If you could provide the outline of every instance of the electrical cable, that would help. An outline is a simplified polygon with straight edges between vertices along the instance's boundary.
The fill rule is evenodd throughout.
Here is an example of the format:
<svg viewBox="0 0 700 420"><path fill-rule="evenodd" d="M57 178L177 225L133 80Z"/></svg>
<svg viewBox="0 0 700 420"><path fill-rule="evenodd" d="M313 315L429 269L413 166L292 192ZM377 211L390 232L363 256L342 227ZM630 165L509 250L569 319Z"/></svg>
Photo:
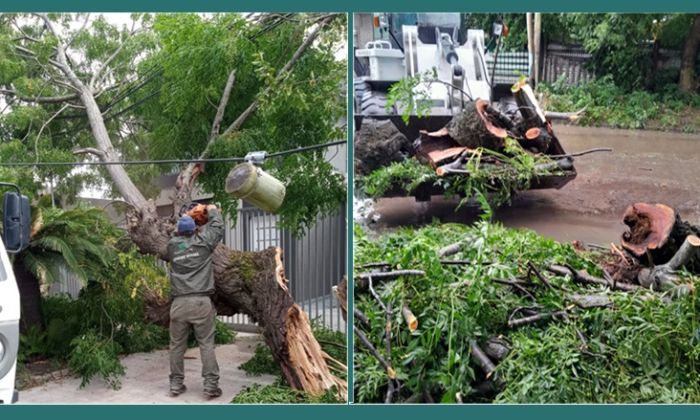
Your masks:
<svg viewBox="0 0 700 420"><path fill-rule="evenodd" d="M121 165L171 164L208 163L235 162L243 162L247 159L243 157L228 157L224 158L192 159L143 160L125 161L113 161L81 162L0 162L0 167L35 167L58 166L98 166ZM320 149L348 143L345 139L332 142L302 147L268 154L266 158L278 157Z"/></svg>

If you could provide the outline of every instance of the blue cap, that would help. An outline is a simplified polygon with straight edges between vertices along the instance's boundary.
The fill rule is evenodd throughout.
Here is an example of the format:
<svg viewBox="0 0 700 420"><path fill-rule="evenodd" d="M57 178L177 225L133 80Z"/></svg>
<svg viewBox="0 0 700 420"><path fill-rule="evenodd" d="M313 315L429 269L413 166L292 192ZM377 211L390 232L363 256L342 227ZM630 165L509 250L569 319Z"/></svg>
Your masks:
<svg viewBox="0 0 700 420"><path fill-rule="evenodd" d="M192 217L188 215L183 215L178 221L177 226L178 234L192 234L195 229L195 223Z"/></svg>

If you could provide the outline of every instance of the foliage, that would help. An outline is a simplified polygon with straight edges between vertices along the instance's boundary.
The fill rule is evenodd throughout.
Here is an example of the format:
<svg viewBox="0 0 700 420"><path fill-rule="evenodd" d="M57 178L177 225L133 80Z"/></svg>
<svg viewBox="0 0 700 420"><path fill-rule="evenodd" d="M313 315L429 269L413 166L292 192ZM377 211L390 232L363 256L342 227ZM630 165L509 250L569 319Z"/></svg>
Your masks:
<svg viewBox="0 0 700 420"><path fill-rule="evenodd" d="M431 167L420 163L414 158L379 168L358 181L358 185L368 196L377 198L393 188L399 188L410 195L420 185L431 185L443 188L446 196L464 196L462 204L473 198L486 197L491 205L497 207L510 201L514 193L528 189L532 181L540 176L548 175L554 172L539 164L551 162L546 156L534 156L524 151L515 140L508 138L503 153L479 147L468 159L464 169L470 172L468 176L459 175L439 177ZM502 163L498 164L490 163L486 158L496 158Z"/></svg>
<svg viewBox="0 0 700 420"><path fill-rule="evenodd" d="M641 129L653 124L657 125L662 129L682 129L681 117L691 111L700 109L700 94L689 94L678 91L674 86L670 85L662 91L655 93L639 90L629 92L617 85L610 76L608 76L577 86L567 86L562 83L555 83L551 85L539 84L538 89L545 97L544 102L549 110L567 112L585 108L585 112L580 121L584 125L603 125L620 128ZM691 126L697 125L690 121Z"/></svg>
<svg viewBox="0 0 700 420"><path fill-rule="evenodd" d="M540 284L533 291L536 303L492 279L513 279L526 273L528 260L541 268L555 263L571 265L601 277L593 254L577 253L571 245L558 243L526 230L515 230L482 222L472 227L447 224L430 226L419 230L405 229L374 239L367 238L359 227L355 229L355 265L381 261L397 268L425 270L426 277L408 277L386 282L375 287L382 300L392 305L391 360L401 386L400 401L425 391L438 401L453 402L458 391L469 402L493 401L502 403L665 402L700 402L700 341L699 298L693 294L667 302L658 295L642 291L634 293L604 291L612 301L612 307L574 310L567 320L554 320L513 329L507 328L506 322L514 308L538 305L541 312L561 310L570 304L571 293L593 293L594 289L573 283L569 278L547 275L553 290ZM481 371L471 360L469 343L472 339L483 344L486 339L503 335L511 342L512 350L506 359L498 365L496 375L504 381L504 388L494 396L485 399L474 393L473 387L484 379ZM386 371L355 339L355 394L358 402L383 402L387 381ZM384 312L369 293L356 294L355 306L369 317L371 327L365 334L384 355ZM462 244L455 260L470 260L470 265L442 265L436 251L442 247L457 242ZM399 310L405 302L418 318L418 329L412 333L405 327ZM587 345L583 347L579 333L586 337Z"/></svg>
<svg viewBox="0 0 700 420"><path fill-rule="evenodd" d="M120 348L115 342L106 339L94 331L90 331L77 337L71 341L72 350L69 356L68 364L70 368L81 376L81 388L86 385L96 376L100 376L106 381L108 385L115 389L120 388L120 382L119 377L123 375L125 371L119 360L118 355Z"/></svg>
<svg viewBox="0 0 700 420"><path fill-rule="evenodd" d="M224 322L216 318L215 325L215 344L229 344L234 342L236 337L236 332Z"/></svg>
<svg viewBox="0 0 700 420"><path fill-rule="evenodd" d="M342 363L346 363L347 357L347 338L345 333L337 330L330 329L321 323L316 321L312 321L312 330L315 338L316 338L324 352L334 359Z"/></svg>
<svg viewBox="0 0 700 420"><path fill-rule="evenodd" d="M47 328L43 331L31 330L21 338L24 343L20 350L21 360L27 361L41 357L45 358L68 359L70 368L83 377L83 382L87 384L94 375L99 374L111 385L117 386L116 378L122 370L116 355L120 352L126 353L148 351L165 346L168 342L168 331L162 327L146 324L143 317L144 304L143 294L162 296L167 293L168 281L163 270L158 267L154 258L139 255L132 244L124 239L124 233L110 223L100 209L78 207L70 210L38 208L35 215L30 247L18 256L33 273L48 282L61 277L60 268L65 267L85 283L77 299L72 299L66 296L47 296L42 299L41 312ZM95 354L83 354L86 350L91 353L94 346Z"/></svg>
<svg viewBox="0 0 700 420"><path fill-rule="evenodd" d="M109 265L114 255L114 250L107 241L117 235L115 228L100 209L80 206L74 209L66 210L51 208L36 208L29 247L19 255L26 269L45 283L52 283L60 277L60 269L65 268L69 270L85 283L88 279L88 273L99 272Z"/></svg>
<svg viewBox="0 0 700 420"><path fill-rule="evenodd" d="M345 401L339 400L337 396L337 392L333 389L326 391L323 395L315 397L305 392L293 389L287 386L274 384L272 385L262 386L258 384L244 387L242 391L235 396L231 402L237 404L288 404L292 403L331 404L345 403Z"/></svg>
<svg viewBox="0 0 700 420"><path fill-rule="evenodd" d="M90 82L96 71L117 50L102 78L95 79L96 101L103 114L111 141L121 159L196 158L205 150L228 73L236 69L236 78L221 126L223 131L257 98L258 107L238 130L216 137L208 157L243 156L258 149L273 152L322 143L345 138L345 92L346 61L336 58L345 39L346 16L338 14L280 83L274 82L276 72L281 69L322 15L312 13L243 15L233 13L211 14L131 14L132 22L117 25L103 14L49 14L63 41L71 41L67 49L73 69L84 84ZM75 92L56 82L62 77L50 62L57 41L37 16L5 13L0 18L0 89L17 92L7 95L9 105L0 116L0 159L24 162L93 159L72 153L75 148L95 147L94 136L78 99L72 99L68 108L65 103L37 103L30 98L69 95ZM319 216L335 211L345 201L345 179L326 162L326 150L270 159L264 168L287 184L287 198L280 212L283 225L300 234ZM16 176L0 167L0 177L21 180L33 194L42 187L52 190L59 205L70 202L86 187L108 188L116 196L113 180L105 168L77 170L67 166L21 169ZM232 164L211 164L199 178L201 190L212 193L233 218L238 201L224 192L223 181ZM176 166L134 165L125 170L146 198L156 198L161 189L156 177L182 169Z"/></svg>
<svg viewBox="0 0 700 420"><path fill-rule="evenodd" d="M0 116L0 154L4 160L19 162L57 161L73 161L79 159L71 152L74 147L94 146L87 119L74 107L66 107L61 103L35 103L29 100L18 100L14 94L3 94L8 105ZM66 95L75 92L50 81L58 79L58 70L49 64L56 41L44 28L43 23L35 16L4 14L0 18L0 88L15 91L23 97L46 97ZM151 46L147 30L129 36L129 28L109 24L102 15L95 16L80 13L71 15L52 15L54 23L64 36L73 40L70 49L71 57L81 57L72 64L86 83L94 69L111 55L121 41L126 41L123 49L112 61L112 80L126 80L135 67L133 57L139 56ZM23 168L16 171L24 175L23 191L33 196L37 194L40 186L51 192L59 204L72 204L82 189L99 186L103 178L98 171L90 170L74 171L70 166ZM134 85L126 82L121 88L102 92L97 102L105 112L109 128L115 131L126 126L111 119L115 106L130 102L121 95ZM147 18L135 13L134 18L141 24L147 24ZM124 142L124 152L136 142ZM4 177L5 168L0 168L0 174ZM82 25L89 18L90 24Z"/></svg>
<svg viewBox="0 0 700 420"><path fill-rule="evenodd" d="M264 344L257 344L253 357L239 366L239 369L245 371L247 376L259 376L265 374L269 374L281 377L282 373L278 363L274 361L270 348Z"/></svg>
<svg viewBox="0 0 700 420"><path fill-rule="evenodd" d="M419 118L429 115L432 106L432 102L429 95L430 91L430 83L437 78L436 69L411 77L405 77L389 87L386 104L386 111L391 114L393 107L400 107L403 121L407 124L411 115L415 114Z"/></svg>
<svg viewBox="0 0 700 420"><path fill-rule="evenodd" d="M157 100L144 104L143 113L148 122L149 142L155 158L176 158L199 157L208 141L215 112L229 72L235 68L235 81L222 125L222 132L258 97L261 105L239 130L220 136L209 151L209 157L244 156L251 151L264 150L271 153L345 138L345 129L338 126L338 121L345 116L346 103L341 89L345 76L346 61L335 59L336 48L344 36L338 29L344 25L344 18L338 17L331 28L325 31L316 44L303 55L290 74L265 95L258 94L273 83L276 75L303 40L303 34L317 15L297 14L289 18L276 21L271 14L268 22L255 23L236 14L221 14L204 17L191 14L170 14L156 16L154 28L161 50L143 63L141 71L147 74L153 66L162 69ZM282 224L298 233L312 224L318 214L328 214L344 203L345 195L344 179L325 160L325 150L276 158L266 162L264 168L287 185L286 199L280 211ZM214 193L214 199L222 203L231 217L235 217L238 201L225 192L222 181L231 169L231 164L209 164L199 179L206 191Z"/></svg>
<svg viewBox="0 0 700 420"><path fill-rule="evenodd" d="M336 360L345 363L347 356L347 348L346 335L342 332L330 329L316 322L312 322L312 329L314 336L320 344L323 351ZM239 369L245 371L248 376L259 376L263 374L269 374L279 376L281 381L283 381L282 374L278 363L274 361L270 348L266 344L257 344L253 357L239 366Z"/></svg>

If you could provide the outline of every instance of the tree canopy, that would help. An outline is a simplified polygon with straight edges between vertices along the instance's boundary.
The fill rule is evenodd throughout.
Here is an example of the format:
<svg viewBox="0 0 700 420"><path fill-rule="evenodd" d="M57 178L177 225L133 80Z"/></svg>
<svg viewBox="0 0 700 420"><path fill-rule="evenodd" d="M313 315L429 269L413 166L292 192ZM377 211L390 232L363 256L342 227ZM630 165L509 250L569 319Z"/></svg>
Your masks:
<svg viewBox="0 0 700 420"><path fill-rule="evenodd" d="M344 123L338 124L345 115L345 60L337 58L336 51L345 39L345 17L336 15L289 70L279 75L283 66L325 15L305 14L156 14L132 14L127 24L103 15L75 14L51 14L49 18L66 44L66 57L77 78L92 90L117 156L122 159L180 159L241 156L258 149L273 152L346 138ZM84 106L75 87L63 81L60 66L53 65L57 39L41 18L31 15L0 14L0 105L4 109L0 117L0 156L3 161L41 162L93 159L83 153L94 154L94 137ZM345 180L325 160L323 150L268 160L263 167L287 183L288 195L281 212L284 225L300 232L320 215L335 210L345 200ZM56 193L69 202L82 188L106 185L115 197L120 195L106 169L82 170L69 167L41 167L34 170L0 168L3 179L21 180L25 189L34 190L52 183ZM223 181L232 164L207 164L198 179L201 189L214 195L233 216L238 202L223 192ZM153 198L160 192L155 177L181 171L182 167L141 165L125 169L145 198ZM217 131L212 128L227 83L232 76L233 80ZM240 124L232 126L253 101L258 104Z"/></svg>

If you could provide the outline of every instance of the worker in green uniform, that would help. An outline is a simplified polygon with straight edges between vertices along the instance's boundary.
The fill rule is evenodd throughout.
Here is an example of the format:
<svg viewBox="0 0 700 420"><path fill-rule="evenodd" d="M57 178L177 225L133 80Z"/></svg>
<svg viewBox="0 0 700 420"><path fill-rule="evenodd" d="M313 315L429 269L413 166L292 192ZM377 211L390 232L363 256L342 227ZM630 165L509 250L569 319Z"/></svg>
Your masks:
<svg viewBox="0 0 700 420"><path fill-rule="evenodd" d="M168 243L167 251L170 263L171 292L173 299L170 311L170 392L174 397L186 391L184 380L184 358L191 326L199 345L202 364L202 376L204 380L204 393L207 397L214 398L221 396L222 392L219 386L219 369L215 353L215 323L217 312L211 298L215 291L215 286L212 267L212 253L224 236L224 223L216 206L210 204L207 208L208 222L198 229L192 217L184 214L178 221L177 230Z"/></svg>

